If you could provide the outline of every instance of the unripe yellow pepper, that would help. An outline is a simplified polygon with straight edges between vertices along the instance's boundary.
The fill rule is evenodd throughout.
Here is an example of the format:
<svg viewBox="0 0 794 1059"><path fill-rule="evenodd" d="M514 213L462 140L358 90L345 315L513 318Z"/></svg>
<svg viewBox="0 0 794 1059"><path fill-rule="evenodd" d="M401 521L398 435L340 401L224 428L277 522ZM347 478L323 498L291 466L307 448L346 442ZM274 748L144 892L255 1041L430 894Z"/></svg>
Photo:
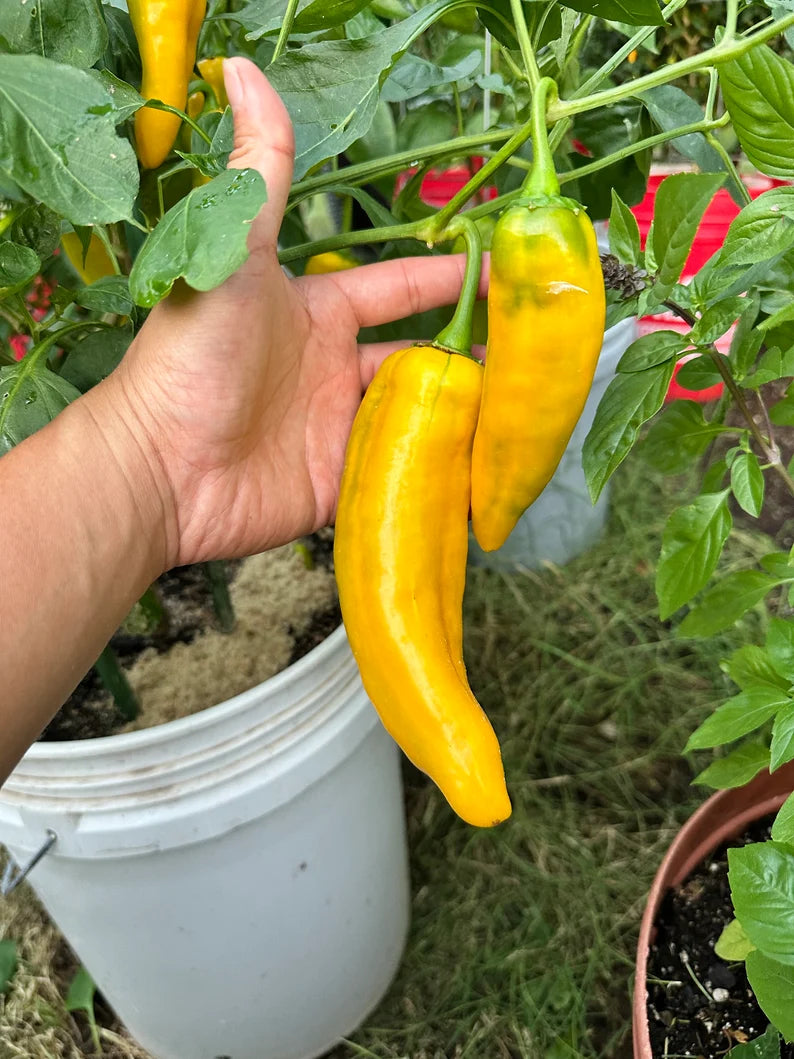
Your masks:
<svg viewBox="0 0 794 1059"><path fill-rule="evenodd" d="M546 109L548 92L557 92L553 81L545 77L537 86L533 100L533 167L523 187L521 198L500 217L492 237L488 308L488 336L482 401L473 447L472 472L472 529L483 551L500 548L522 514L548 484L562 456L586 402L601 349L605 322L605 290L594 228L582 206L561 196L546 133Z"/></svg>
<svg viewBox="0 0 794 1059"><path fill-rule="evenodd" d="M105 246L96 234L91 235L87 251L84 256L83 246L75 232L66 232L61 237L61 245L68 260L85 284L89 285L104 277L114 275L116 270Z"/></svg>
<svg viewBox="0 0 794 1059"><path fill-rule="evenodd" d="M431 346L418 346L398 351L386 359L366 393L355 420L348 445L336 519L335 568L345 626L367 692L388 731L412 761L435 781L455 811L468 823L486 828L511 815L498 742L491 726L468 685L462 652L462 603L466 569L471 449L481 392L482 368L475 360Z"/></svg>
<svg viewBox="0 0 794 1059"><path fill-rule="evenodd" d="M215 96L215 109L224 110L228 103L223 72L223 57L215 57L202 60L196 65L201 78L209 84Z"/></svg>
<svg viewBox="0 0 794 1059"><path fill-rule="evenodd" d="M129 0L128 8L140 52L143 75L140 94L146 99L158 99L181 110L185 109L189 82L194 65L199 32L206 12L206 0ZM138 157L144 168L156 168L166 159L175 141L182 121L178 115L145 107L137 111L135 117L135 134Z"/></svg>
<svg viewBox="0 0 794 1059"><path fill-rule="evenodd" d="M318 274L326 274L358 267L359 262L353 257L342 251L332 251L310 257L307 261L304 271L305 275Z"/></svg>

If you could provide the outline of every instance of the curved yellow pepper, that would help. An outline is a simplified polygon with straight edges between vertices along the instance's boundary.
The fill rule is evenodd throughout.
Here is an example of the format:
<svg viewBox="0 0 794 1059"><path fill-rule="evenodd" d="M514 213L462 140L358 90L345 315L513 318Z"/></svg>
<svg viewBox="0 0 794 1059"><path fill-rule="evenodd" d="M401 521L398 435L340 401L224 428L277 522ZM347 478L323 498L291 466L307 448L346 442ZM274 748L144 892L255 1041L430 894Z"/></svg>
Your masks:
<svg viewBox="0 0 794 1059"><path fill-rule="evenodd" d="M228 103L223 72L223 56L204 59L198 62L197 68L201 78L208 83L215 96L215 109L224 110Z"/></svg>
<svg viewBox="0 0 794 1059"><path fill-rule="evenodd" d="M140 94L146 99L158 99L181 110L185 109L189 82L194 65L199 32L206 12L206 0L129 0L128 8L140 52L143 75ZM181 124L179 115L144 107L135 113L135 135L138 157L144 168L155 168L165 160L174 144Z"/></svg>
<svg viewBox="0 0 794 1059"><path fill-rule="evenodd" d="M605 292L595 232L585 211L556 202L548 205L517 205L504 212L493 233L488 300L488 337L482 402L473 448L472 477L472 527L478 542L485 552L501 547L524 510L538 497L554 473L582 411L591 386L603 339L605 316Z"/></svg>
<svg viewBox="0 0 794 1059"><path fill-rule="evenodd" d="M471 448L481 391L482 369L476 361L428 345L399 350L385 360L363 398L350 435L338 506L335 537L335 569L345 627L367 691L385 726L410 759L436 782L454 810L470 824L486 827L506 819L511 811L497 738L468 684L462 652L462 603L466 570Z"/></svg>
<svg viewBox="0 0 794 1059"><path fill-rule="evenodd" d="M87 251L84 256L83 246L75 232L66 232L61 237L61 245L67 258L72 266L86 285L90 285L100 279L115 274L116 270L105 246L96 234L91 235Z"/></svg>

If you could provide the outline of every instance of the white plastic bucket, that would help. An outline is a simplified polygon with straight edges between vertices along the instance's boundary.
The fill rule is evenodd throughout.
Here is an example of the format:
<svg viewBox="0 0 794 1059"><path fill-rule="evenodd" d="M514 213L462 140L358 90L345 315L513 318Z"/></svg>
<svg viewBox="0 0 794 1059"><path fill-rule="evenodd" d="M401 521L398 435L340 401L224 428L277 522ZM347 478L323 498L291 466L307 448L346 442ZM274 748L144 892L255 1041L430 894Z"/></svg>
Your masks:
<svg viewBox="0 0 794 1059"><path fill-rule="evenodd" d="M40 848L50 828L58 840L30 874L31 885L132 1035L158 1059L306 1059L324 1052L361 1022L383 996L398 966L408 926L409 890L399 753L365 695L342 626L308 655L264 684L199 714L139 732L77 742L34 744L0 792L0 838L20 865Z"/></svg>
<svg viewBox="0 0 794 1059"><path fill-rule="evenodd" d="M523 515L503 546L492 553L483 552L470 532L469 562L474 565L504 570L537 569L545 562L563 565L584 552L598 540L605 526L609 509L609 485L604 489L595 505L591 502L582 466L582 453L584 442L593 422L598 405L609 383L615 375L617 364L625 350L637 336L636 318L628 318L606 331L592 387L582 414L554 476L538 498Z"/></svg>

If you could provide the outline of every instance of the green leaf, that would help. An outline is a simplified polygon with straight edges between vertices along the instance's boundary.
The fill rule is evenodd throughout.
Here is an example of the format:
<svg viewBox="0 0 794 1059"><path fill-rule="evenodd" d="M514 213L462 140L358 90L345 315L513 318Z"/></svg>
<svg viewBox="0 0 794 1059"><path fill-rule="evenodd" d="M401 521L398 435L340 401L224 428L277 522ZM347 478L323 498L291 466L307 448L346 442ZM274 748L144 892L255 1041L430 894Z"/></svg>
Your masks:
<svg viewBox="0 0 794 1059"><path fill-rule="evenodd" d="M82 965L76 973L71 983L64 1002L67 1011L74 1012L84 1012L88 1020L95 1052L101 1055L101 1049L99 1032L95 1017L94 1002L96 986L86 968Z"/></svg>
<svg viewBox="0 0 794 1059"><path fill-rule="evenodd" d="M431 89L460 81L479 70L482 65L482 50L471 50L453 66L440 66L412 53L405 53L396 64L383 86L380 99L388 103L401 102L416 98Z"/></svg>
<svg viewBox="0 0 794 1059"><path fill-rule="evenodd" d="M794 758L794 703L790 703L781 709L775 718L770 749L770 771L773 772L786 763Z"/></svg>
<svg viewBox="0 0 794 1059"><path fill-rule="evenodd" d="M624 373L640 372L670 360L689 346L688 339L677 331L662 330L651 332L639 337L628 346L617 366L617 371Z"/></svg>
<svg viewBox="0 0 794 1059"><path fill-rule="evenodd" d="M794 246L794 187L787 186L772 189L760 195L744 207L731 223L718 258L719 266L744 264L748 265L768 261Z"/></svg>
<svg viewBox="0 0 794 1059"><path fill-rule="evenodd" d="M760 359L755 371L744 379L743 387L757 389L767 383L782 378L794 376L794 346L784 352L776 347L766 351Z"/></svg>
<svg viewBox="0 0 794 1059"><path fill-rule="evenodd" d="M650 113L652 119L661 131L668 131L704 120L704 114L699 104L683 90L672 85L661 85L646 92L640 97ZM708 142L703 133L692 133L670 140L670 145L695 163L702 172L724 172L725 165L719 153Z"/></svg>
<svg viewBox="0 0 794 1059"><path fill-rule="evenodd" d="M778 618L774 618L769 621L766 639L766 648L770 662L776 672L790 683L794 683L794 622Z"/></svg>
<svg viewBox="0 0 794 1059"><path fill-rule="evenodd" d="M701 600L682 621L678 631L680 636L709 636L728 628L760 601L779 583L779 579L757 570L744 570L728 575L705 594Z"/></svg>
<svg viewBox="0 0 794 1059"><path fill-rule="evenodd" d="M651 427L642 445L642 454L649 464L664 473L680 473L691 467L698 456L704 452L711 440L721 432L721 426L706 423L701 405L691 401L678 400L669 405Z"/></svg>
<svg viewBox="0 0 794 1059"><path fill-rule="evenodd" d="M598 407L593 424L583 446L583 466L591 497L594 503L611 475L627 455L636 441L641 426L661 408L673 374L674 362L670 360L646 371L617 375L610 383Z"/></svg>
<svg viewBox="0 0 794 1059"><path fill-rule="evenodd" d="M681 366L676 377L676 381L680 387L694 391L703 390L721 381L722 378L710 355L699 355L686 360Z"/></svg>
<svg viewBox="0 0 794 1059"><path fill-rule="evenodd" d="M229 156L233 148L234 133L233 120L231 108L227 106L216 127L210 145L204 153L190 153L177 150L177 154L199 170L202 174L211 178L223 173L227 167Z"/></svg>
<svg viewBox="0 0 794 1059"><path fill-rule="evenodd" d="M131 85L120 79L106 68L101 70L91 70L90 72L103 86L111 97L114 113L115 124L118 125L129 119L135 112L145 105L145 100Z"/></svg>
<svg viewBox="0 0 794 1059"><path fill-rule="evenodd" d="M701 345L707 345L714 342L727 332L736 320L740 319L748 304L747 299L743 297L731 297L718 302L707 309L697 321L693 327L689 337L692 344Z"/></svg>
<svg viewBox="0 0 794 1059"><path fill-rule="evenodd" d="M112 101L107 91L88 73L35 56L0 55L0 172L76 226L130 220L138 187L138 166L130 143L116 134Z"/></svg>
<svg viewBox="0 0 794 1059"><path fill-rule="evenodd" d="M794 974L794 850L784 845L769 841L728 850L729 880L735 913L750 940L762 953L789 966Z"/></svg>
<svg viewBox="0 0 794 1059"><path fill-rule="evenodd" d="M747 956L746 969L749 983L763 1012L775 1027L787 1041L794 1040L794 968L786 966L762 952L754 951Z"/></svg>
<svg viewBox="0 0 794 1059"><path fill-rule="evenodd" d="M18 959L17 958L17 947L15 942L10 938L0 939L0 996L7 990L16 971Z"/></svg>
<svg viewBox="0 0 794 1059"><path fill-rule="evenodd" d="M88 334L77 344L70 349L64 365L60 372L60 377L84 393L110 374L118 365L133 339L133 330L131 325L125 327L117 327L107 330Z"/></svg>
<svg viewBox="0 0 794 1059"><path fill-rule="evenodd" d="M361 188L343 185L334 185L326 189L326 193L330 195L334 194L353 198L361 205L371 222L377 227L387 227L397 223L393 214L375 198Z"/></svg>
<svg viewBox="0 0 794 1059"><path fill-rule="evenodd" d="M658 265L658 276L655 292L660 302L664 299L678 280L689 253L703 214L717 191L724 182L725 174L707 174L682 173L669 176L660 184L656 196L654 212L653 241L653 252Z"/></svg>
<svg viewBox="0 0 794 1059"><path fill-rule="evenodd" d="M1 241L0 246L0 299L21 290L26 287L40 270L41 264L38 255L29 247L21 246L9 241Z"/></svg>
<svg viewBox="0 0 794 1059"><path fill-rule="evenodd" d="M692 780L692 783L718 789L732 789L743 786L769 766L769 749L756 743L749 743L738 747L726 756L715 761Z"/></svg>
<svg viewBox="0 0 794 1059"><path fill-rule="evenodd" d="M741 692L724 703L708 717L690 736L684 752L720 746L733 741L757 729L783 708L791 704L791 700L785 692L769 686L758 685Z"/></svg>
<svg viewBox="0 0 794 1059"><path fill-rule="evenodd" d="M299 0L296 16L291 30L295 33L308 33L319 32L342 25L367 6L370 0ZM233 16L246 30L246 40L256 40L268 34L275 34L280 30L287 7L286 0L250 0Z"/></svg>
<svg viewBox="0 0 794 1059"><path fill-rule="evenodd" d="M181 277L196 290L210 290L222 283L248 258L246 242L249 228L266 199L264 183L260 175L252 169L229 170L202 186L194 189L166 213L142 247L129 276L130 292L136 304L150 308L169 293L175 281Z"/></svg>
<svg viewBox="0 0 794 1059"><path fill-rule="evenodd" d="M590 14L601 19L628 23L637 26L660 26L664 23L658 3L653 0L565 0L565 6L585 14Z"/></svg>
<svg viewBox="0 0 794 1059"><path fill-rule="evenodd" d="M719 81L725 105L729 113L734 130L749 161L767 175L787 177L794 176L794 67L765 44L751 49L739 58L718 66Z"/></svg>
<svg viewBox="0 0 794 1059"><path fill-rule="evenodd" d="M448 0L435 0L407 18L369 38L310 44L286 53L268 68L268 79L283 100L293 120L296 142L295 179L300 179L307 171L323 161L344 151L347 146L362 137L370 127L375 114L381 85L397 60L417 37L427 29L450 4Z"/></svg>
<svg viewBox="0 0 794 1059"><path fill-rule="evenodd" d="M754 325L756 321L760 307L760 295L759 291L752 291L745 299L745 310L740 317L733 334L729 351L729 359L733 369L734 376L739 382L747 375L757 356L763 342L763 336Z"/></svg>
<svg viewBox="0 0 794 1059"><path fill-rule="evenodd" d="M751 1041L734 1046L725 1054L725 1059L780 1059L781 1054L780 1047L780 1034L771 1024L762 1036Z"/></svg>
<svg viewBox="0 0 794 1059"><path fill-rule="evenodd" d="M0 38L4 43L3 50L15 54L31 53L87 70L100 59L108 44L108 35L99 0L38 0L28 3L23 0L5 0L0 6Z"/></svg>
<svg viewBox="0 0 794 1059"><path fill-rule="evenodd" d="M91 285L82 287L74 293L74 301L79 305L99 313L109 313L121 316L130 316L133 310L133 304L129 291L128 277L115 275L102 278Z"/></svg>
<svg viewBox="0 0 794 1059"><path fill-rule="evenodd" d="M11 241L32 249L42 261L52 255L60 242L61 230L60 217L46 206L35 204L23 210L15 219L8 232Z"/></svg>
<svg viewBox="0 0 794 1059"><path fill-rule="evenodd" d="M714 946L714 950L717 956L728 962L744 961L749 952L754 950L755 946L750 941L738 920L734 918L726 925Z"/></svg>
<svg viewBox="0 0 794 1059"><path fill-rule="evenodd" d="M731 465L731 488L737 501L744 511L754 517L758 517L761 511L764 494L764 477L757 456L753 453L740 453Z"/></svg>
<svg viewBox="0 0 794 1059"><path fill-rule="evenodd" d="M774 841L790 845L794 845L794 793L789 795L781 807L773 824L772 829L771 836Z"/></svg>
<svg viewBox="0 0 794 1059"><path fill-rule="evenodd" d="M77 389L54 373L43 364L31 359L30 355L17 364L0 368L0 456L48 423L65 407L80 395Z"/></svg>
<svg viewBox="0 0 794 1059"><path fill-rule="evenodd" d="M660 616L663 621L686 603L706 584L715 569L732 524L732 520L728 506L728 489L717 493L701 495L690 504L676 509L667 520L663 535L661 552L656 574L656 592L660 606Z"/></svg>
<svg viewBox="0 0 794 1059"><path fill-rule="evenodd" d="M769 409L769 416L772 423L778 426L794 426L794 393L778 402Z"/></svg>
<svg viewBox="0 0 794 1059"><path fill-rule="evenodd" d="M639 266L642 260L641 243L638 223L631 210L622 200L613 187L612 190L612 206L607 233L611 252L622 262Z"/></svg>
<svg viewBox="0 0 794 1059"><path fill-rule="evenodd" d="M787 692L792 682L780 674L774 666L767 649L754 644L746 644L734 651L724 668L731 680L743 690L760 685L781 689Z"/></svg>

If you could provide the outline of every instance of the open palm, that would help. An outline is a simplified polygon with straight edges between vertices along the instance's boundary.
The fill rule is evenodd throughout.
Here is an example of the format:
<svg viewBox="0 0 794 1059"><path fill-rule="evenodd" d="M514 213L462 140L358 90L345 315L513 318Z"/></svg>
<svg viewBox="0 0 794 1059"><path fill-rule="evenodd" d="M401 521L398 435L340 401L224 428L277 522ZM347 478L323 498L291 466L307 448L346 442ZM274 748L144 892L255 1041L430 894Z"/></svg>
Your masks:
<svg viewBox="0 0 794 1059"><path fill-rule="evenodd" d="M245 59L226 62L227 89L234 112L235 146L229 166L257 168L265 180L269 199L251 228L248 261L223 286L205 294L181 286L153 311L123 363L120 380L131 410L157 458L171 525L169 549L174 565L250 553L293 539L333 520L347 437L363 391L380 362L398 344L358 345L358 330L455 301L464 271L462 257L414 258L386 262L332 275L289 279L277 263L277 239L291 179L294 148L292 126L283 104L256 67Z"/></svg>

